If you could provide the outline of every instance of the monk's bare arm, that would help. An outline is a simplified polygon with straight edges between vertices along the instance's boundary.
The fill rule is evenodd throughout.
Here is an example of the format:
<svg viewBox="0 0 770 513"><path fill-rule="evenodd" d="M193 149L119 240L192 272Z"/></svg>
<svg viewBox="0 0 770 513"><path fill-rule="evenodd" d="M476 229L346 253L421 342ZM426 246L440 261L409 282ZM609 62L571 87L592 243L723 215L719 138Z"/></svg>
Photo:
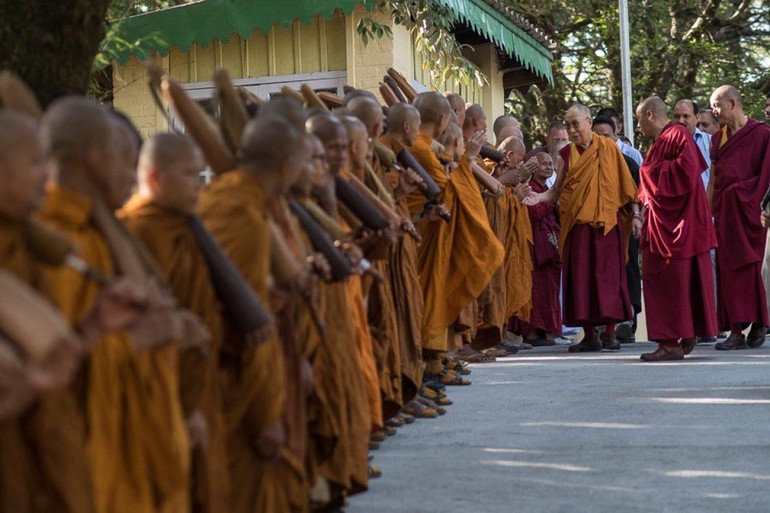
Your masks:
<svg viewBox="0 0 770 513"><path fill-rule="evenodd" d="M709 181L707 187L707 196L710 209L713 209L713 196L715 176L715 170L712 164L710 168Z"/></svg>

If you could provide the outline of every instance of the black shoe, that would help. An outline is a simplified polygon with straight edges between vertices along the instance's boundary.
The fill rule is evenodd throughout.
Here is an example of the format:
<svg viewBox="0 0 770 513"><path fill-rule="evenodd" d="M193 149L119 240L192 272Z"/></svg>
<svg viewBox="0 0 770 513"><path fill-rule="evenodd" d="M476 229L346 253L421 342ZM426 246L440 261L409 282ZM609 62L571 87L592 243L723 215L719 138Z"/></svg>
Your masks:
<svg viewBox="0 0 770 513"><path fill-rule="evenodd" d="M715 344L715 350L739 350L748 349L749 347L746 342L745 336L742 333L738 334L732 334L728 337L726 341Z"/></svg>
<svg viewBox="0 0 770 513"><path fill-rule="evenodd" d="M746 344L751 348L757 348L761 347L764 343L767 332L767 327L759 325L754 323L746 339Z"/></svg>
<svg viewBox="0 0 770 513"><path fill-rule="evenodd" d="M584 338L577 344L569 346L568 352L572 353L579 352L592 352L601 351L602 347L602 342L597 338L590 340Z"/></svg>
<svg viewBox="0 0 770 513"><path fill-rule="evenodd" d="M707 336L709 337L698 337L697 339L697 343L700 344L706 344L713 343L717 342L717 337L711 336Z"/></svg>
<svg viewBox="0 0 770 513"><path fill-rule="evenodd" d="M635 341L634 333L632 327L632 323L629 321L623 322L616 325L615 333L616 337L620 343L626 343L632 339Z"/></svg>
<svg viewBox="0 0 770 513"><path fill-rule="evenodd" d="M601 334L600 338L602 345L602 349L607 350L613 351L617 351L621 349L620 343L618 341L616 334L612 333L605 333L607 332Z"/></svg>

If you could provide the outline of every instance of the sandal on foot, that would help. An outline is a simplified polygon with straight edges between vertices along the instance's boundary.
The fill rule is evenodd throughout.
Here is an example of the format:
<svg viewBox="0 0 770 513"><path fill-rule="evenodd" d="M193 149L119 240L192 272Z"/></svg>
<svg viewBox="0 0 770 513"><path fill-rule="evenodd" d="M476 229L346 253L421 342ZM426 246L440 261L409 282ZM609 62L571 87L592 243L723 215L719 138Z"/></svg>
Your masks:
<svg viewBox="0 0 770 513"><path fill-rule="evenodd" d="M384 430L379 430L377 431L376 431L370 435L370 441L376 442L379 443L384 441L386 437Z"/></svg>
<svg viewBox="0 0 770 513"><path fill-rule="evenodd" d="M376 479L382 477L382 472L380 468L381 467L373 466L369 466L368 471L368 477L371 479Z"/></svg>
<svg viewBox="0 0 770 513"><path fill-rule="evenodd" d="M399 415L404 421L407 424L411 424L415 422L415 417L402 411Z"/></svg>
<svg viewBox="0 0 770 513"><path fill-rule="evenodd" d="M472 385L470 381L463 378L463 377L452 371L444 371L440 378L440 382L445 385L450 386L465 386Z"/></svg>
<svg viewBox="0 0 770 513"><path fill-rule="evenodd" d="M416 400L413 400L404 407L404 411L408 414L416 418L437 418L439 415L437 411L427 407L423 404Z"/></svg>
<svg viewBox="0 0 770 513"><path fill-rule="evenodd" d="M398 433L397 432L396 428L391 426L386 425L383 430L387 437L388 436L393 436Z"/></svg>

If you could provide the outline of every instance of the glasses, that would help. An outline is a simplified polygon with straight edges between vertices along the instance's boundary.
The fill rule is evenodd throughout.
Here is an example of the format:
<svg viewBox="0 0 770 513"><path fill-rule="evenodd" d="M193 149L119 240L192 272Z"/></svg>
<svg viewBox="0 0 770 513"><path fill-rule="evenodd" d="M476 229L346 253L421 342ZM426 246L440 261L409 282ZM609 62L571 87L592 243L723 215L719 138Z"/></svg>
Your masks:
<svg viewBox="0 0 770 513"><path fill-rule="evenodd" d="M582 120L574 120L570 122L565 120L565 124L567 128L570 128L577 129L581 126ZM585 120L589 120L590 122L590 118L585 118Z"/></svg>

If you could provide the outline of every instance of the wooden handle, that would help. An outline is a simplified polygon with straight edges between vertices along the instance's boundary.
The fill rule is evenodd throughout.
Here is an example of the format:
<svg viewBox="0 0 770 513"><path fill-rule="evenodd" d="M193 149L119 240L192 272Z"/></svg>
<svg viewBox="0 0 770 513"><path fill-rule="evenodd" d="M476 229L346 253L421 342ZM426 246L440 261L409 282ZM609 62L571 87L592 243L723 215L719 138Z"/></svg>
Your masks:
<svg viewBox="0 0 770 513"><path fill-rule="evenodd" d="M399 87L410 104L412 103L417 95L417 93L402 74L392 68L388 68L387 73L396 83Z"/></svg>
<svg viewBox="0 0 770 513"><path fill-rule="evenodd" d="M330 109L338 108L342 106L342 99L336 94L324 91L322 91L317 93L318 97L324 102L326 106Z"/></svg>
<svg viewBox="0 0 770 513"><path fill-rule="evenodd" d="M382 78L385 84L393 93L399 102L408 103L406 99L400 89L399 90L398 84L388 75L386 75Z"/></svg>
<svg viewBox="0 0 770 513"><path fill-rule="evenodd" d="M17 75L9 70L3 70L0 74L0 102L5 109L19 112L30 116L38 120L42 117L42 109L34 93L24 81Z"/></svg>
<svg viewBox="0 0 770 513"><path fill-rule="evenodd" d="M285 85L281 87L281 93L285 96L293 99L297 101L303 105L307 102L306 101L303 95L290 87Z"/></svg>
<svg viewBox="0 0 770 513"><path fill-rule="evenodd" d="M52 305L20 279L8 272L0 270L0 331L13 342L24 355L36 363L43 363L51 352L61 340L71 336L71 330L68 324L62 316Z"/></svg>
<svg viewBox="0 0 770 513"><path fill-rule="evenodd" d="M389 86L383 83L380 83L379 88L382 97L386 104L390 107L397 103L400 103L398 99L394 93Z"/></svg>
<svg viewBox="0 0 770 513"><path fill-rule="evenodd" d="M489 174L478 165L472 162L471 166L474 176L481 185L491 193L495 195L499 194L504 188L501 183Z"/></svg>
<svg viewBox="0 0 770 513"><path fill-rule="evenodd" d="M300 87L303 96L309 108L321 108L328 111L329 109L327 106L314 90L307 84L303 83Z"/></svg>
<svg viewBox="0 0 770 513"><path fill-rule="evenodd" d="M236 91L233 85L229 75L224 69L218 69L215 73L213 79L220 104L222 125L229 135L235 148L239 148L243 130L249 118L244 103Z"/></svg>
<svg viewBox="0 0 770 513"><path fill-rule="evenodd" d="M371 205L381 213L387 220L391 227L397 227L401 221L401 217L385 203L370 189L360 180L355 176L351 174L347 181L372 204Z"/></svg>
<svg viewBox="0 0 770 513"><path fill-rule="evenodd" d="M163 77L161 84L161 89L167 102L178 115L184 124L188 133L198 144L207 162L217 175L233 169L236 161L234 156L227 146L218 127L210 116L204 111L200 105L192 100L178 83L169 77Z"/></svg>

